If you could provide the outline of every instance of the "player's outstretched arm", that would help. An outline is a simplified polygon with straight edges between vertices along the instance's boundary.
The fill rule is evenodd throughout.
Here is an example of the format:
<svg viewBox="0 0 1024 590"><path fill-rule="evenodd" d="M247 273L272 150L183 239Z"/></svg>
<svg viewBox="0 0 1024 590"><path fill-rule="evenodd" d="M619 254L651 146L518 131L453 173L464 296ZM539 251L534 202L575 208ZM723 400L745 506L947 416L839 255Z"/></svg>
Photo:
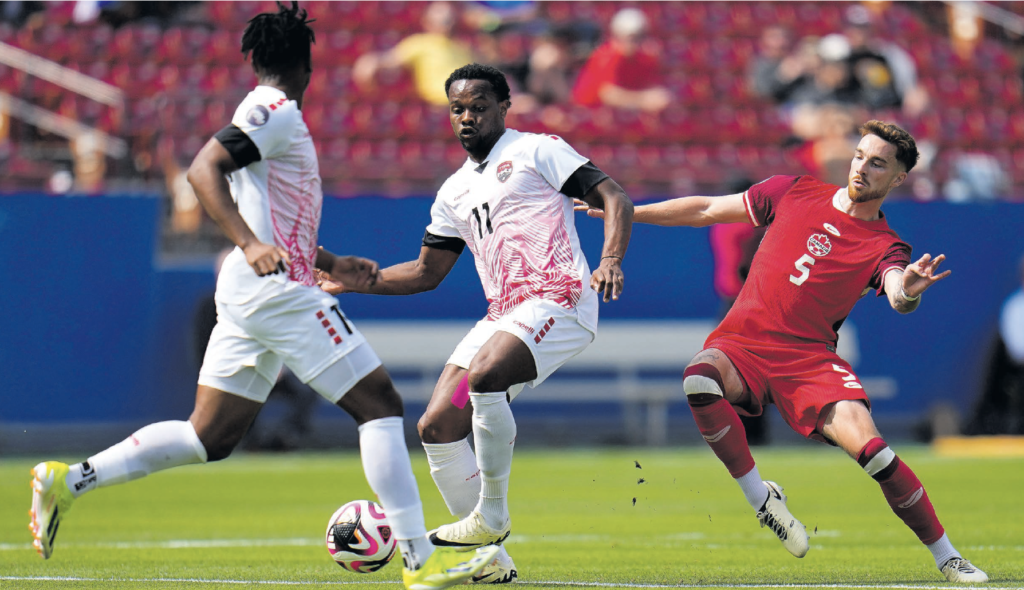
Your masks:
<svg viewBox="0 0 1024 590"><path fill-rule="evenodd" d="M885 287L891 306L900 313L906 314L916 310L920 303L920 296L935 283L945 278L951 274L951 269L938 274L938 268L945 259L945 255L941 254L933 259L930 254L926 253L917 261L907 266L904 272L889 272L885 278Z"/></svg>
<svg viewBox="0 0 1024 590"><path fill-rule="evenodd" d="M621 266L630 239L634 210L633 203L619 184L610 178L606 178L591 189L582 199L585 204L598 208L604 212L604 244L602 250L602 257L598 267L591 275L591 288L601 294L605 302L617 300L623 289L624 277Z"/></svg>
<svg viewBox="0 0 1024 590"><path fill-rule="evenodd" d="M423 246L418 259L388 267L380 271L376 280L371 284L357 285L350 289L347 283L343 291L384 295L407 295L430 291L437 287L453 268L459 257L459 253L448 250Z"/></svg>
<svg viewBox="0 0 1024 590"><path fill-rule="evenodd" d="M242 249L249 264L259 276L284 272L290 261L287 251L275 245L260 242L240 214L236 205L231 196L226 176L239 168L230 154L216 138L211 138L197 154L188 171L187 178L200 202L209 215L221 228L232 242Z"/></svg>
<svg viewBox="0 0 1024 590"><path fill-rule="evenodd" d="M701 227L719 223L750 222L743 202L742 193L714 197L702 196L683 197L635 207L633 222L665 226L680 226ZM605 212L581 201L577 201L575 211L585 211L589 216L604 219Z"/></svg>

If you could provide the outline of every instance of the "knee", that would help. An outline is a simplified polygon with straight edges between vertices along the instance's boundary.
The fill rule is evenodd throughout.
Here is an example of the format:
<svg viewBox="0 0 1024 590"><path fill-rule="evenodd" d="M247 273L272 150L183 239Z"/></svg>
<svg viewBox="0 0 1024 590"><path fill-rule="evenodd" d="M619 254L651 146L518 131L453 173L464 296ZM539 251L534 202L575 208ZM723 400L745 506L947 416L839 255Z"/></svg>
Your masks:
<svg viewBox="0 0 1024 590"><path fill-rule="evenodd" d="M401 396L390 382L384 387L377 394L371 398L371 403L361 404L357 410L351 413L359 425L369 421L391 417L402 417L404 413L404 405Z"/></svg>
<svg viewBox="0 0 1024 590"><path fill-rule="evenodd" d="M243 433L236 435L220 435L209 433L201 433L197 432L199 439L206 451L207 455L207 462L221 461L229 457L242 438Z"/></svg>
<svg viewBox="0 0 1024 590"><path fill-rule="evenodd" d="M502 373L500 365L493 362L488 359L483 359L479 361L475 359L468 372L467 377L471 390L477 392L490 392L505 391L512 385Z"/></svg>
<svg viewBox="0 0 1024 590"><path fill-rule="evenodd" d="M690 406L706 406L724 398L725 388L721 374L715 366L707 363L694 363L687 367L683 375L683 388Z"/></svg>
<svg viewBox="0 0 1024 590"><path fill-rule="evenodd" d="M472 426L463 424L454 417L443 414L433 412L429 410L422 415L417 424L418 433L422 442L429 444L443 444L455 442L465 439L470 433Z"/></svg>

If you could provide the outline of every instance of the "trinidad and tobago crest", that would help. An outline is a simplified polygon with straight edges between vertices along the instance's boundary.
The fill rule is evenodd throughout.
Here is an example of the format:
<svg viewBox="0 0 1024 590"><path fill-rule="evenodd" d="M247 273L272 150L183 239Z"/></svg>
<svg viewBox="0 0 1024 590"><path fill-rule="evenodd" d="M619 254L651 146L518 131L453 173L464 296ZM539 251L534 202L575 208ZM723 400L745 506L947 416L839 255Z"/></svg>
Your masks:
<svg viewBox="0 0 1024 590"><path fill-rule="evenodd" d="M823 234L814 234L807 240L807 246L810 253L817 257L822 257L828 254L831 250L832 246L827 235Z"/></svg>
<svg viewBox="0 0 1024 590"><path fill-rule="evenodd" d="M496 173L497 177L500 182L505 183L511 175L513 171L513 165L511 161L505 161L500 164L497 168Z"/></svg>

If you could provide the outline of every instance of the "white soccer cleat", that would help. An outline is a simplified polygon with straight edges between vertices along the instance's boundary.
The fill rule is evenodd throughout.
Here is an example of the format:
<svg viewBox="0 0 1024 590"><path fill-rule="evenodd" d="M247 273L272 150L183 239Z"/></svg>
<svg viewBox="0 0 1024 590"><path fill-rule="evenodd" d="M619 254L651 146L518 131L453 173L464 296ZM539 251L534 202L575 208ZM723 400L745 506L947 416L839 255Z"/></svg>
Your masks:
<svg viewBox="0 0 1024 590"><path fill-rule="evenodd" d="M494 529L487 525L482 515L475 510L469 515L460 521L440 527L429 534L430 541L436 546L454 548L459 551L467 551L489 545L499 545L509 536L511 528L510 518L501 529Z"/></svg>
<svg viewBox="0 0 1024 590"><path fill-rule="evenodd" d="M787 497L782 493L783 488L774 482L763 481L768 491L768 497L762 507L757 513L757 517L762 528L768 526L776 535L788 551L796 557L801 558L805 556L809 549L809 539L804 525L791 514L786 505Z"/></svg>
<svg viewBox="0 0 1024 590"><path fill-rule="evenodd" d="M974 566L967 560L960 557L955 557L946 561L940 569L948 581L958 583L987 583L989 579L986 573Z"/></svg>
<svg viewBox="0 0 1024 590"><path fill-rule="evenodd" d="M477 574L472 577L469 583L474 584L505 584L517 581L518 574L512 559L502 546L500 550L496 555L494 559Z"/></svg>
<svg viewBox="0 0 1024 590"><path fill-rule="evenodd" d="M43 559L49 559L52 554L56 535L61 521L68 511L75 499L66 485L66 478L69 468L67 464L54 461L49 461L37 464L31 471L33 478L31 484L33 491L32 505L29 513L30 519L29 528L33 536L33 546Z"/></svg>

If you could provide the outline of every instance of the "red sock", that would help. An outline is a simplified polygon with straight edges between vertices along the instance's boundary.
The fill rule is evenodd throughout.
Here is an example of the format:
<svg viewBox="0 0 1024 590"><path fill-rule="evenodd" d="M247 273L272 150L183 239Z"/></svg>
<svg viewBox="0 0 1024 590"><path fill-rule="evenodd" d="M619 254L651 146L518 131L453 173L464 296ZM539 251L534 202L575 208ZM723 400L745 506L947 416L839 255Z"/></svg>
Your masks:
<svg viewBox="0 0 1024 590"><path fill-rule="evenodd" d="M944 530L935 513L934 509L922 484L913 471L894 454L880 437L868 442L858 455L858 463L879 483L884 496L893 511L918 537L926 545L934 543L942 537Z"/></svg>
<svg viewBox="0 0 1024 590"><path fill-rule="evenodd" d="M694 405L692 399L690 407L696 423L702 435L718 458L724 463L733 478L739 478L748 473L754 468L755 464L749 449L743 425L737 413L726 400L719 398L709 405Z"/></svg>

